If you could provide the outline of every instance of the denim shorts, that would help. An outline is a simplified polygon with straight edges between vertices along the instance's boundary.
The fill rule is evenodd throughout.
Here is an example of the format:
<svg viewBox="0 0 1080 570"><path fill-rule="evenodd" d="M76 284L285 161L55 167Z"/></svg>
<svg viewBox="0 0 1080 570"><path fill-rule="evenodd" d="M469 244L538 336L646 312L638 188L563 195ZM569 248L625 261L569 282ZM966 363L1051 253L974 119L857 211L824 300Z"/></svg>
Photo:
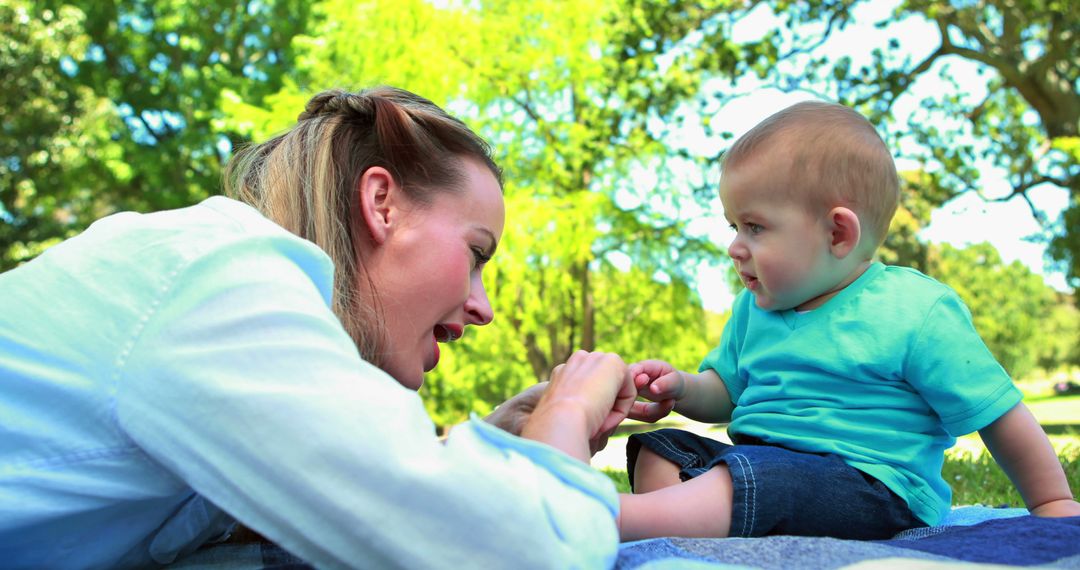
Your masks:
<svg viewBox="0 0 1080 570"><path fill-rule="evenodd" d="M875 478L848 465L837 455L798 452L749 438L739 439L732 445L678 429L663 429L632 435L627 444L628 470L632 486L636 461L641 445L679 466L681 480L685 481L701 474L720 464L726 464L733 480L733 501L729 536L749 537L773 535L827 536L836 538L870 540L889 538L901 531L926 525L914 515L903 500Z"/></svg>

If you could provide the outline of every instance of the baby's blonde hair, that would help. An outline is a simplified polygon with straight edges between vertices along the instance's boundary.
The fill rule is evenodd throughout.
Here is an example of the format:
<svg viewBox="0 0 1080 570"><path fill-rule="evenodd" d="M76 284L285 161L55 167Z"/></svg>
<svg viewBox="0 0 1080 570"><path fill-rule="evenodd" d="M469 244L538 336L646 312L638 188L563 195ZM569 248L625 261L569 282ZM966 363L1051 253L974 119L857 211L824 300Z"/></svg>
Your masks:
<svg viewBox="0 0 1080 570"><path fill-rule="evenodd" d="M856 111L842 105L817 101L797 103L770 116L739 138L725 154L722 163L722 171L726 172L755 160L784 161L776 166L777 172L791 182L785 187L791 199L802 200L813 214L823 215L836 206L848 207L857 214L863 227L863 243L874 246L870 254L883 243L899 202L899 182L893 158L881 137L870 122Z"/></svg>

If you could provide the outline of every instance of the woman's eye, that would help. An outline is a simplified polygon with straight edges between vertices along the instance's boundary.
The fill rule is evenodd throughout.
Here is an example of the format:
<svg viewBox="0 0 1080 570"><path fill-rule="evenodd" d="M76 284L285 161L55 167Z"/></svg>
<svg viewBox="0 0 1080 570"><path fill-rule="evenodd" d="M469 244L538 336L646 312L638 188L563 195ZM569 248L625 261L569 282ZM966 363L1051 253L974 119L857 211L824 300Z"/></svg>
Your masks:
<svg viewBox="0 0 1080 570"><path fill-rule="evenodd" d="M491 258L491 256L485 253L482 249L475 247L471 248L474 259L474 267L479 267L487 263Z"/></svg>

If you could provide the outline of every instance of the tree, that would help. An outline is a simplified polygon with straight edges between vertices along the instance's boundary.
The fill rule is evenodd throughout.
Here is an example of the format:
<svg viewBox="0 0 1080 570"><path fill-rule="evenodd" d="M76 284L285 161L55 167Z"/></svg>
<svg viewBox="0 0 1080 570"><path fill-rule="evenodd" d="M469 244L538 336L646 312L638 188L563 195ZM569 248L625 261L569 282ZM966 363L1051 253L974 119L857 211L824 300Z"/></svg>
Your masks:
<svg viewBox="0 0 1080 570"><path fill-rule="evenodd" d="M30 258L49 244L73 234L101 215L122 209L145 211L189 205L219 190L221 165L236 134L219 130L220 97L226 87L251 102L277 90L291 54L291 39L308 25L308 3L300 0L229 2L222 0L176 0L98 1L19 0L0 8L5 38L12 38L3 48L6 82L0 104L4 118L4 142L14 148L0 148L0 178L5 224L0 232L0 267L6 268Z"/></svg>
<svg viewBox="0 0 1080 570"><path fill-rule="evenodd" d="M30 0L17 0L0 6L0 64L5 80L0 96L3 135L0 139L0 270L32 257L49 245L66 236L70 227L78 225L80 213L101 211L104 205L98 196L80 183L87 178L110 177L113 170L124 168L117 160L118 149L109 136L109 130L119 127L119 122L111 113L111 104L79 84L62 67L72 53L85 53L90 40L83 30L84 16L79 10L66 5L55 10L38 10Z"/></svg>
<svg viewBox="0 0 1080 570"><path fill-rule="evenodd" d="M232 108L234 125L249 123L253 131L270 132L286 125L311 86L395 84L423 94L462 116L494 143L506 172L510 219L498 257L489 270L497 323L476 334L484 343L455 345L429 382L433 409L456 393L449 383L476 382L470 390L484 395L483 383L515 387L544 378L574 350L616 347L625 353L662 357L679 352L680 335L704 336L703 314L689 287L698 259L722 253L707 240L686 234L683 211L697 199L715 195L715 163L705 174L693 153L673 145L667 136L690 116L705 77L762 72L772 55L765 43L739 45L725 39L730 31L729 1L596 0L569 5L555 1L494 0L437 6L420 1L358 3L330 0L318 7L322 24L303 40L299 67L284 89L258 109L238 103ZM643 294L607 295L628 278ZM480 371L476 362L495 362L511 379L494 370ZM619 327L632 314L634 334ZM647 306L630 309L622 299L630 298ZM674 293L689 313L669 300Z"/></svg>
<svg viewBox="0 0 1080 570"><path fill-rule="evenodd" d="M597 274L608 274L615 255L623 256L641 275L653 275L677 288L693 281L693 269L702 258L723 255L715 245L687 233L684 214L696 198L702 202L716 195L716 166L712 151L699 154L672 141L670 135L697 117L705 79L760 72L772 59L768 43L737 44L727 39L742 6L728 2L615 1L578 3L568 12L563 2L500 1L485 2L479 12L485 32L467 57L463 48L457 50L473 76L464 95L482 111L480 125L507 151L503 161L518 191L535 197L534 213L551 229L550 238L535 242L527 273L516 288L531 287L531 279L543 284L543 297L566 302L552 303L534 331L526 319L515 324L528 349L534 374L541 379L575 348L593 349L603 346L601 315L594 282ZM639 323L653 336L666 335L670 325L661 321ZM723 140L706 124L701 130L718 144ZM517 315L522 306L506 307Z"/></svg>
<svg viewBox="0 0 1080 570"><path fill-rule="evenodd" d="M899 204L885 241L878 253L880 259L883 263L912 267L926 273L928 269L928 258L931 246L919 238L919 232L929 224L932 211L943 204L952 195L934 182L933 177L922 171L899 172L901 183L901 195Z"/></svg>
<svg viewBox="0 0 1080 570"><path fill-rule="evenodd" d="M1048 372L1076 366L1080 366L1080 311L1075 300L1066 295L1058 293L1048 316L1040 330L1040 339L1037 345L1037 356L1038 366Z"/></svg>
<svg viewBox="0 0 1080 570"><path fill-rule="evenodd" d="M1079 2L1064 0L983 1L903 0L890 20L878 24L887 33L890 26L913 20L930 22L937 33L936 48L918 59L907 55L920 49L913 38L893 38L886 49L873 49L870 62L856 65L852 56L833 59L818 53L799 61L808 62L812 71L803 78L784 77L786 85L829 85L839 99L865 111L876 121L895 119L894 112L901 98L912 93L923 76L934 74L952 89L939 90L919 101L919 110L906 125L896 125L897 136L918 143L911 156L920 160L935 186L951 194L974 191L986 197L981 171L987 163L1005 173L1012 191L992 200L1027 200L1034 216L1046 226L1050 255L1061 264L1073 284L1080 283L1080 93ZM785 16L793 28L796 46L816 46L851 22L856 1L817 2L818 10L795 11ZM1029 197L1032 191L1046 186L1061 188L1069 193L1069 204L1060 221L1048 220ZM985 85L959 85L953 71L958 64L972 64L986 80ZM772 5L782 15L789 3L781 1ZM803 24L827 22L823 30ZM811 53L810 48L791 52Z"/></svg>
<svg viewBox="0 0 1080 570"><path fill-rule="evenodd" d="M1038 360L1043 329L1056 299L1054 291L1043 282L1042 278L1017 261L1005 265L996 249L984 243L960 249L944 244L932 248L929 260L929 274L953 288L966 303L972 314L975 327L995 357L1014 378L1021 378L1034 369Z"/></svg>

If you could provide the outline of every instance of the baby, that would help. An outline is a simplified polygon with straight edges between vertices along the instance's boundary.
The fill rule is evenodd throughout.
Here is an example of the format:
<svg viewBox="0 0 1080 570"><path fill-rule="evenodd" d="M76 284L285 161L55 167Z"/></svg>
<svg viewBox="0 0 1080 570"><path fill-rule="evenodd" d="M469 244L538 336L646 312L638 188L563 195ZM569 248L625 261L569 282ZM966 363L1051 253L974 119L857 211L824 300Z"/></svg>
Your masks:
<svg viewBox="0 0 1080 570"><path fill-rule="evenodd" d="M1010 379L974 330L968 310L953 290L913 269L884 265L872 259L883 242L900 196L893 158L870 122L842 105L807 101L775 113L738 140L723 158L720 195L727 219L737 234L728 251L746 288L736 299L718 347L707 355L697 374L677 370L663 361L647 360L630 366L641 395L653 403L636 403L637 417L654 420L671 409L699 422L730 422L731 445L679 430L661 430L632 436L628 446L628 468L635 494L623 496L619 525L623 541L660 536L720 537L783 534L883 540L906 528L938 524L951 507L951 490L940 475L945 453L958 436L977 431L1034 514L1048 516L1080 515L1055 452Z"/></svg>

